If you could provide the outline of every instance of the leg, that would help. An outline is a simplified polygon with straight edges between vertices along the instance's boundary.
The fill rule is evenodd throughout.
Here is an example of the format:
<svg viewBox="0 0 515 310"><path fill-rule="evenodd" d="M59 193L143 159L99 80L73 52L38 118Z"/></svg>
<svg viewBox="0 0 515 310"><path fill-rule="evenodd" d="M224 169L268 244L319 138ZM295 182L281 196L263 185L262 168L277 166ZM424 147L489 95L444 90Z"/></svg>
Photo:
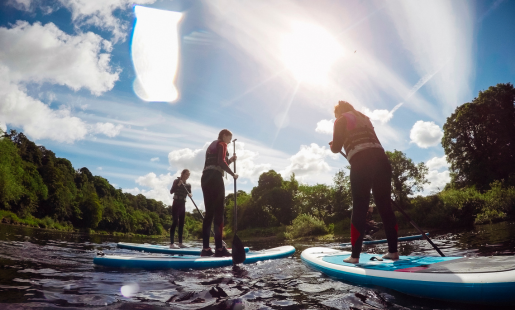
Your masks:
<svg viewBox="0 0 515 310"><path fill-rule="evenodd" d="M203 223L203 245L204 249L209 248L209 243L211 226L213 219L214 211L213 188L212 178L210 176L210 170L203 173L201 181L201 185L204 197L205 213Z"/></svg>
<svg viewBox="0 0 515 310"><path fill-rule="evenodd" d="M370 173L370 168L367 163L368 159L365 157L356 159L351 167L350 175L352 198L353 196L353 209L351 219L351 235L352 253L351 258L355 258L351 262L358 262L361 251L364 234L366 226L366 215L368 208L370 197L370 192L372 185L372 179Z"/></svg>
<svg viewBox="0 0 515 310"><path fill-rule="evenodd" d="M383 221L383 224L388 242L389 253L396 254L391 257L385 257L390 258L398 257L397 250L397 232L398 228L395 215L391 206L391 167L386 157L379 159L377 173L375 176L372 190L377 208Z"/></svg>
<svg viewBox="0 0 515 310"><path fill-rule="evenodd" d="M172 206L172 225L170 229L170 244L172 245L174 242L174 238L175 230L177 226L178 222L178 217L176 200L174 200Z"/></svg>
<svg viewBox="0 0 515 310"><path fill-rule="evenodd" d="M178 233L179 243L182 244L183 240L183 234L185 215L185 201L182 201L180 205L179 211L178 214Z"/></svg>
<svg viewBox="0 0 515 310"><path fill-rule="evenodd" d="M215 244L215 249L222 249L222 236L224 224L223 220L224 212L225 192L225 188L222 177L217 181L216 186L217 195L215 199L214 212L214 222Z"/></svg>

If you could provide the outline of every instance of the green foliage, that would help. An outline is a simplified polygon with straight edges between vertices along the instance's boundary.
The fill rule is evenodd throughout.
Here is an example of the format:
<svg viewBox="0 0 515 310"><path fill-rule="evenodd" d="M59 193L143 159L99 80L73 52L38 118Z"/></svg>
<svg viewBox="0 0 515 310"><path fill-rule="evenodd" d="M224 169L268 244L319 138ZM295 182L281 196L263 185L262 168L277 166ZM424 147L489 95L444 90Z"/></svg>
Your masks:
<svg viewBox="0 0 515 310"><path fill-rule="evenodd" d="M74 226L89 231L96 228L111 232L116 232L158 235L166 234L171 225L171 210L161 202L139 195L135 196L116 189L105 179L99 176L93 176L86 166L76 171L69 160L56 157L54 153L42 146L38 146L21 133L12 130L0 140L0 208L6 222L46 228L69 230ZM189 225L185 235L192 233L197 235L202 221L188 214L186 220Z"/></svg>
<svg viewBox="0 0 515 310"><path fill-rule="evenodd" d="M444 133L442 143L450 165L452 183L454 187L459 188L474 186L480 190L486 190L493 181L502 180L515 186L515 89L511 83L491 86L488 90L479 92L479 96L472 101L457 107L455 111L447 120L443 127Z"/></svg>
<svg viewBox="0 0 515 310"><path fill-rule="evenodd" d="M307 214L302 214L293 220L292 225L286 227L286 231L284 235L286 239L293 239L305 236L319 235L323 235L329 233L328 229L323 221L311 215Z"/></svg>
<svg viewBox="0 0 515 310"><path fill-rule="evenodd" d="M412 195L416 192L423 190L423 185L429 183L426 177L428 169L423 162L422 162L417 165L401 151L394 150L394 152L385 151L390 161L392 168L392 193L398 203L403 207L407 207L408 196Z"/></svg>

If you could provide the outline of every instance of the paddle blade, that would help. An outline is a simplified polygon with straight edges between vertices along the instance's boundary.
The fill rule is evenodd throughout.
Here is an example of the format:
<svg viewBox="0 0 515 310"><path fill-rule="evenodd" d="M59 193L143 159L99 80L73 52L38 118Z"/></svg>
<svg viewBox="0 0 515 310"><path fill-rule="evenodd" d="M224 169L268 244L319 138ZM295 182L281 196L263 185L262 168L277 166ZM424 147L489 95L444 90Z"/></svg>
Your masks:
<svg viewBox="0 0 515 310"><path fill-rule="evenodd" d="M240 264L244 262L246 258L246 254L244 246L242 242L236 234L235 234L233 239L232 246L232 256L233 264Z"/></svg>

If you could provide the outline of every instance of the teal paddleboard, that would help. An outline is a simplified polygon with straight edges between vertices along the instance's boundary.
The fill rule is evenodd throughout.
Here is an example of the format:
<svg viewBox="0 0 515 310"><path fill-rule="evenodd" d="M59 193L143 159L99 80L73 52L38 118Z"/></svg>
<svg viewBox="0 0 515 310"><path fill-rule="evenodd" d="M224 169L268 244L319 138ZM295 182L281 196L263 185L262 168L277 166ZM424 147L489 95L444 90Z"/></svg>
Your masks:
<svg viewBox="0 0 515 310"><path fill-rule="evenodd" d="M190 268L195 269L202 269L229 266L233 264L232 257L208 257L192 256L148 255L129 256L111 255L97 255L93 261L95 265L117 268L130 268L153 269L186 269ZM275 248L259 251L250 251L246 254L246 258L243 264L250 264L259 261L283 258L290 256L295 252L294 246L282 246Z"/></svg>
<svg viewBox="0 0 515 310"><path fill-rule="evenodd" d="M421 239L423 238L421 234L417 235L416 235L401 237L398 238L398 241L408 241ZM379 240L365 240L364 239L363 244L374 244L387 243L387 239L381 239ZM350 241L349 243L343 243L339 245L341 246L351 246L351 245ZM429 236L429 233L426 233L426 236Z"/></svg>
<svg viewBox="0 0 515 310"><path fill-rule="evenodd" d="M406 294L423 297L457 302L508 305L515 305L515 256L480 257L443 257L421 256L401 256L399 260L377 260L382 256L362 253L358 264L350 264L342 261L350 256L351 252L319 247L305 249L301 255L302 261L308 266L337 279L362 285L386 287Z"/></svg>

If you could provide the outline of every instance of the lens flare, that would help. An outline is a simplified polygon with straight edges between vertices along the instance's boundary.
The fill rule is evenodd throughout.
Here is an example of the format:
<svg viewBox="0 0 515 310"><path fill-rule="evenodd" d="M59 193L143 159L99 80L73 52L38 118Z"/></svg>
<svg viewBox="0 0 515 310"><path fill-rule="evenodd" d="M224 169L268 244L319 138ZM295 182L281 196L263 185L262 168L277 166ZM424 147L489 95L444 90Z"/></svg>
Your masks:
<svg viewBox="0 0 515 310"><path fill-rule="evenodd" d="M298 81L316 84L321 84L327 81L328 75L332 66L343 54L343 49L337 41L323 28L312 24L304 23L293 23L291 32L283 37L282 46L282 53L283 61L288 69L289 69Z"/></svg>
<svg viewBox="0 0 515 310"><path fill-rule="evenodd" d="M137 293L139 292L139 285L136 283L128 283L130 284L123 285L120 290L121 293L124 297L129 298L133 296Z"/></svg>
<svg viewBox="0 0 515 310"><path fill-rule="evenodd" d="M135 6L136 23L134 29L131 48L132 59L136 73L136 78L134 82L134 91L141 99L146 101L173 102L178 98L178 91L174 83L178 66L179 58L179 49L178 24L182 17L182 13L161 10L139 6Z"/></svg>

